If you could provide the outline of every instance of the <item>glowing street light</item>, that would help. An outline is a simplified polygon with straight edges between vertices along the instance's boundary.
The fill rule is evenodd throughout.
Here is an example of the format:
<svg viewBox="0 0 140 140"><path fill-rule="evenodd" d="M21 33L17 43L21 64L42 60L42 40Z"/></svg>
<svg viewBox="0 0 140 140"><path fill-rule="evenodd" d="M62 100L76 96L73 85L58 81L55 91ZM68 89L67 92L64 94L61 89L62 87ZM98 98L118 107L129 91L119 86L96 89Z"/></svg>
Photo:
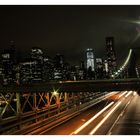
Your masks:
<svg viewBox="0 0 140 140"><path fill-rule="evenodd" d="M53 91L53 95L57 95L59 93L57 91Z"/></svg>
<svg viewBox="0 0 140 140"><path fill-rule="evenodd" d="M118 73L119 72L114 73L117 75Z"/></svg>
<svg viewBox="0 0 140 140"><path fill-rule="evenodd" d="M56 96L57 94L58 96L58 90L53 90L52 94Z"/></svg>

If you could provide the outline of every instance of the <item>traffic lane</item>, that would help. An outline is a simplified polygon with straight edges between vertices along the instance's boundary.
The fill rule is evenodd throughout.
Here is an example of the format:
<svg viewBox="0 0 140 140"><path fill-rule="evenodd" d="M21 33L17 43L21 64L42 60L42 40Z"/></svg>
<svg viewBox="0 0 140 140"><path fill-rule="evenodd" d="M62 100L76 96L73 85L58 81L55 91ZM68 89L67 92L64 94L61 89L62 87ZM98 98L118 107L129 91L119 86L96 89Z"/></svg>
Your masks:
<svg viewBox="0 0 140 140"><path fill-rule="evenodd" d="M65 134L63 135L67 135L70 131L76 132L74 131L80 128L78 127L82 126L83 123L80 122L80 125L79 124L78 126L78 121L82 120L84 123L87 122L86 119L77 119L79 120L74 120L74 125L72 122L72 125L68 122L64 123L67 125L65 127L64 124L55 128L56 129L51 129L53 130L49 131L46 133L44 134L50 135L48 134L53 135L53 134L60 135L58 134L62 135ZM108 101L104 101L106 102L103 107L107 106L107 104L113 100L113 101L117 100L117 99L120 95L124 95L121 93L125 93L123 92L117 92L117 94L113 95L107 99L110 99ZM101 109L101 103L100 103L96 105L99 109L97 112L99 112ZM97 113L92 113L92 118L95 114ZM82 132L82 136L84 134L88 134L84 132L83 134ZM63 128L64 125L65 128ZM87 120L89 120L88 118ZM72 128L70 127L72 126Z"/></svg>
<svg viewBox="0 0 140 140"><path fill-rule="evenodd" d="M121 111L124 107L127 102L128 101L131 99L127 98L122 102L122 103L117 112L118 113L115 113L114 117L110 119L109 117L109 121L107 120L95 134L96 135L105 135L112 125L120 113ZM100 122L105 116L107 116L111 109L113 109L113 108L119 101L118 99L118 102L114 104L111 108L106 111L97 118L84 129L77 134L80 135L88 135Z"/></svg>
<svg viewBox="0 0 140 140"><path fill-rule="evenodd" d="M93 114L96 114L105 104L106 106L106 103L110 101L106 100L104 101L99 103L86 110L83 112L82 112L77 116L62 124L56 127L45 133L45 135L68 135L72 133L72 132L83 124L93 116Z"/></svg>
<svg viewBox="0 0 140 140"><path fill-rule="evenodd" d="M94 116L92 117L94 118L92 118L82 126L76 130L73 134L84 135L90 134L89 133L93 128L94 127L102 120L105 115L107 115L110 109L107 107L109 104L105 106L105 108L100 111ZM110 97L111 101L112 100L111 104L113 101L113 103L110 107L116 104L116 101L117 103L119 99L123 97L121 96L123 96L128 92L124 91L123 92L116 94ZM100 113L100 117L99 115L97 118L97 114ZM101 113L99 112L103 112Z"/></svg>
<svg viewBox="0 0 140 140"><path fill-rule="evenodd" d="M102 108L108 104L113 100L115 100L118 96L122 94L121 92L115 92L117 93L108 98L108 100L104 101L104 103L102 102L101 104L101 102L94 106L96 107L93 109L93 108L88 109L87 112L88 110L92 110L92 111L93 112L89 113L89 117L87 118L83 118L85 117L81 115L84 114L88 114L88 112L86 113L84 112L80 114L81 118L78 117L78 116L72 119L67 122L64 123L49 131L44 133L46 135L55 135L53 134L60 135L66 135L70 134L76 130L84 123L96 114L96 112L99 112ZM96 108L96 111L95 109ZM94 110L94 113L93 111Z"/></svg>
<svg viewBox="0 0 140 140"><path fill-rule="evenodd" d="M107 99L95 105L88 109L83 112L82 112L77 116L62 124L56 127L45 133L43 134L48 135L68 135L75 131L77 129L92 117L100 110L109 103L111 102L111 99Z"/></svg>
<svg viewBox="0 0 140 140"><path fill-rule="evenodd" d="M113 106L114 102L113 101L111 102L107 105L95 115L89 120L88 121L88 122L87 122L73 133L74 135L78 134L76 135L88 135L91 130L98 124L103 117L103 114L105 114L109 111L106 110L108 110ZM87 127L82 127L87 123L89 124L87 125L85 126ZM91 123L88 123L89 121ZM82 128L84 129L81 129Z"/></svg>
<svg viewBox="0 0 140 140"><path fill-rule="evenodd" d="M126 109L122 117L117 121L115 125L112 129L111 131L111 135L140 135L140 96L136 94L136 95L129 105Z"/></svg>
<svg viewBox="0 0 140 140"><path fill-rule="evenodd" d="M128 106L128 103L133 99L133 95L130 96L122 101L120 105L116 109L109 117L102 125L94 134L95 135L104 135L108 134L111 128L114 124L119 118L120 116L121 118L121 113L122 113L126 106ZM102 117L104 118L107 114Z"/></svg>

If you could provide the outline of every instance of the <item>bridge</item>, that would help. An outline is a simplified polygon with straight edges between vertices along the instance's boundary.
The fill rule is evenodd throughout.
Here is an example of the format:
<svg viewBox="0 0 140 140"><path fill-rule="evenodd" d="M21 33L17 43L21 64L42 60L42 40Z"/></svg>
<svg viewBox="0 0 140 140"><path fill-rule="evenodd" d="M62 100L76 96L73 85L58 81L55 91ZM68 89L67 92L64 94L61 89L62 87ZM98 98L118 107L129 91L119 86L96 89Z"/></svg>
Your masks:
<svg viewBox="0 0 140 140"><path fill-rule="evenodd" d="M60 92L97 92L112 91L112 89L115 90L134 90L138 91L138 95L139 93L140 82L140 78L128 78L126 79L116 79L98 80L90 80L72 81L62 81L54 82L42 83L30 84L26 84L18 86L15 86L1 87L0 92L6 92L4 93L11 92L19 92L17 93L25 92L29 93L34 92L51 92L55 91Z"/></svg>
<svg viewBox="0 0 140 140"><path fill-rule="evenodd" d="M118 70L112 74L112 78L118 78L120 76L121 78L121 74L125 71L129 72L127 73L127 77L132 78L136 77L139 78L140 76L140 60L139 56L140 52L140 48L136 47L138 48L134 47L136 48L132 47L134 48L130 48L129 52L125 60Z"/></svg>
<svg viewBox="0 0 140 140"><path fill-rule="evenodd" d="M134 96L137 92L140 96L140 79L136 71L135 67L137 66L134 62L133 69L129 70L129 76L124 79L118 79L119 75L127 68L128 70L130 65L132 66L132 62L131 59L136 60L132 55L132 50L130 50L127 59L118 71L114 73L113 78L114 79L93 80L69 81L63 81L31 84L4 86L0 85L0 134L47 134L47 132L69 120L77 116L88 109L96 105L103 106L104 102L105 102L106 107L95 115L96 116L103 113L107 108L109 109L113 108L113 111L107 113L112 114L121 103L121 108L126 108L126 106L132 99L134 93ZM74 134L78 134L84 128L82 127L73 133ZM89 134L94 134L93 131ZM126 100L123 99L126 98Z"/></svg>
<svg viewBox="0 0 140 140"><path fill-rule="evenodd" d="M2 87L0 89L0 98L1 96L0 105L0 134L28 134L32 130L37 129L40 125L40 127L45 124L48 125L52 124L54 125L59 124L58 120L62 122L68 120L90 107L115 94L116 94L116 91L125 90L133 90L137 91L139 95L140 79L138 78L131 78L127 79L121 79L103 80L73 81L65 81L53 82L38 84L16 86ZM110 92L114 90L115 92ZM51 127L47 129L49 129L53 126L49 126Z"/></svg>

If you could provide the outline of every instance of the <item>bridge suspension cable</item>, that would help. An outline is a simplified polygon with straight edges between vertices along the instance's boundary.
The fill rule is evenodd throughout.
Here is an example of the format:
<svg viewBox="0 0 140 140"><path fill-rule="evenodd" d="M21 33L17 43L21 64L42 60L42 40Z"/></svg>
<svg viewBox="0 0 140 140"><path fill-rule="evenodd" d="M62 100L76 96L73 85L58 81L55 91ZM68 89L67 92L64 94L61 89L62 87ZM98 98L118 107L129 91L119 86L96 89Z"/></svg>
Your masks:
<svg viewBox="0 0 140 140"><path fill-rule="evenodd" d="M112 76L112 78L114 78L118 77L127 66L130 60L132 53L132 49L130 49L128 55L125 60L123 64Z"/></svg>

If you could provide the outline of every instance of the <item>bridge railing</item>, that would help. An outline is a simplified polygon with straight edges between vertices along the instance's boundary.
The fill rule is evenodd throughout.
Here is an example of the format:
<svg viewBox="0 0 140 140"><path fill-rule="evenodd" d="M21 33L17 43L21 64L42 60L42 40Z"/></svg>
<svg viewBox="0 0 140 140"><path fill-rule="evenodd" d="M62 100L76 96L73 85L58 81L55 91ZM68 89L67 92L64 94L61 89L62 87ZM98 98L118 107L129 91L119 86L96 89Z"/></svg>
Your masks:
<svg viewBox="0 0 140 140"><path fill-rule="evenodd" d="M136 90L140 88L140 79L126 79L122 80L118 79L117 80L113 80L83 81L66 81L54 83L46 83L39 85L40 84L30 85L24 85L17 87L0 87L0 134L5 133L9 134L15 130L20 130L30 125L30 124L34 124L42 121L43 120L56 116L59 118L62 114L67 115L63 112L67 112L73 109L78 110L79 108L83 108L91 103L93 104L96 100L94 99L100 99L97 101L101 101L102 99L108 92L103 92L105 91L124 90Z"/></svg>
<svg viewBox="0 0 140 140"><path fill-rule="evenodd" d="M1 115L0 124L0 134L26 134L30 131L40 126L40 127L45 124L47 125L48 124L59 119L64 118L68 119L80 113L79 112L84 110L95 104L100 102L115 93L110 93L104 92L106 93L83 92L77 93L79 92L65 93L58 93L57 96L49 93L43 93L45 92L41 93L31 93L27 94L21 93L11 93L11 97L9 101L9 99L5 99L6 102L0 106L1 110L0 115Z"/></svg>

